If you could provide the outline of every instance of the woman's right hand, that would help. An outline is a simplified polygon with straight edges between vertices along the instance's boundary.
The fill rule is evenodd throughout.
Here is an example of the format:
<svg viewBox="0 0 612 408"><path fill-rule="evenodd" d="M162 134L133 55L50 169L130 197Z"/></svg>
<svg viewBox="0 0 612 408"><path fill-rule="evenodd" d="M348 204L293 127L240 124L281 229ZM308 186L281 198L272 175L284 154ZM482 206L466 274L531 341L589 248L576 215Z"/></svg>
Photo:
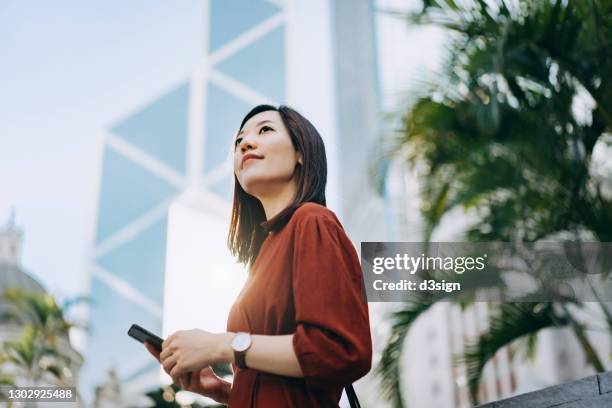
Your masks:
<svg viewBox="0 0 612 408"><path fill-rule="evenodd" d="M178 385L185 390L201 394L214 400L220 403L227 403L231 387L230 383L222 379L215 374L211 367L206 367L199 371L189 372L178 377Z"/></svg>
<svg viewBox="0 0 612 408"><path fill-rule="evenodd" d="M231 383L222 379L215 374L211 367L206 367L201 370L187 373L176 377L172 377L173 383L185 390L197 393L210 398L220 403L228 403L229 393L231 389ZM159 352L151 345L147 342L144 343L147 349L159 362Z"/></svg>

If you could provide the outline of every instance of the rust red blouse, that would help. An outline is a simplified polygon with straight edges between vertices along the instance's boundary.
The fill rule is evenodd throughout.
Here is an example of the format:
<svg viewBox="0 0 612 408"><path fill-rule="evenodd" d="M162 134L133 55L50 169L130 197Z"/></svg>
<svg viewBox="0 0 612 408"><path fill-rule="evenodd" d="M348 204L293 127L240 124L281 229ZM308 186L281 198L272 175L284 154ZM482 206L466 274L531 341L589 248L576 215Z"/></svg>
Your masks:
<svg viewBox="0 0 612 408"><path fill-rule="evenodd" d="M296 210L287 224L279 231L269 235L264 241L247 281L232 307L228 319L227 330L232 332L243 331L253 334L274 335L294 334L293 347L305 378L293 378L251 369L242 370L233 365L234 376L228 408L323 407L338 407L343 387L365 375L371 369L372 347L367 304L359 260L355 250L334 213L325 207L314 203L305 203Z"/></svg>

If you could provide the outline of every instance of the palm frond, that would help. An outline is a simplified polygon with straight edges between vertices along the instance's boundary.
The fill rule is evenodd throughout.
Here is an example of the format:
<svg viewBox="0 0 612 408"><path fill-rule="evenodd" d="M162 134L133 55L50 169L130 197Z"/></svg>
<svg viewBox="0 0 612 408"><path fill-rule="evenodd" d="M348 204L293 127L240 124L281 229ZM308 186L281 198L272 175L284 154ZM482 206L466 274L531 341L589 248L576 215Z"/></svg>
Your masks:
<svg viewBox="0 0 612 408"><path fill-rule="evenodd" d="M478 403L478 392L480 379L486 363L502 348L521 338L534 335L544 328L563 326L569 324L568 320L555 315L552 303L537 303L503 303L498 305L490 320L489 327L485 333L481 335L475 343L467 346L463 356L459 356L458 361L466 365L469 391L474 403ZM532 336L531 341L535 341ZM535 347L534 343L531 348Z"/></svg>
<svg viewBox="0 0 612 408"><path fill-rule="evenodd" d="M400 358L405 338L408 333L411 326L420 316L432 306L432 302L424 299L421 301L417 301L406 304L400 311L394 312L391 319L393 323L390 335L385 348L382 353L380 361L376 368L377 373L381 376L382 390L384 397L392 401L394 408L403 408L403 403L400 388Z"/></svg>

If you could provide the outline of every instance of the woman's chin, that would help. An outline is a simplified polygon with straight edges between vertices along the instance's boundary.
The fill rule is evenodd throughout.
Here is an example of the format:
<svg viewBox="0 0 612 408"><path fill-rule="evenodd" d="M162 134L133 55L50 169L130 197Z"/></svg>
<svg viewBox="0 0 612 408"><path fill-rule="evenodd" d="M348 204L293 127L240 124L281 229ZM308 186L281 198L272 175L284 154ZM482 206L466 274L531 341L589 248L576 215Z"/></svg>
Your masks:
<svg viewBox="0 0 612 408"><path fill-rule="evenodd" d="M243 186L244 191L253 196L259 199L260 197L269 195L269 193L275 189L271 187L276 185L267 180L258 180L250 183L245 183Z"/></svg>
<svg viewBox="0 0 612 408"><path fill-rule="evenodd" d="M245 192L257 198L268 195L272 192L276 191L284 185L287 185L291 183L291 178L286 174L276 175L278 174L270 175L267 174L261 177L258 175L250 174L247 176L242 178L239 182Z"/></svg>
<svg viewBox="0 0 612 408"><path fill-rule="evenodd" d="M241 184L242 187L244 191L250 195L257 197L259 192L262 190L262 184L266 184L258 180L254 180L250 179L248 180L244 180Z"/></svg>

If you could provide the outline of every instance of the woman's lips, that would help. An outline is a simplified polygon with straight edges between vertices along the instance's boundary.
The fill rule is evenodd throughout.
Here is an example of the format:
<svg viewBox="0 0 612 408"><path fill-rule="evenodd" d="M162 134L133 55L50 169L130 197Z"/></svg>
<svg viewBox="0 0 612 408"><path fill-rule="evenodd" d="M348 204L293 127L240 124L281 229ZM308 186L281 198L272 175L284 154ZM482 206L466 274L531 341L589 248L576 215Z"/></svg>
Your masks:
<svg viewBox="0 0 612 408"><path fill-rule="evenodd" d="M242 163L242 167L244 167L248 161L253 159L254 160L259 159L263 159L260 157L256 157L258 156L250 155L252 156L247 156L243 159Z"/></svg>

